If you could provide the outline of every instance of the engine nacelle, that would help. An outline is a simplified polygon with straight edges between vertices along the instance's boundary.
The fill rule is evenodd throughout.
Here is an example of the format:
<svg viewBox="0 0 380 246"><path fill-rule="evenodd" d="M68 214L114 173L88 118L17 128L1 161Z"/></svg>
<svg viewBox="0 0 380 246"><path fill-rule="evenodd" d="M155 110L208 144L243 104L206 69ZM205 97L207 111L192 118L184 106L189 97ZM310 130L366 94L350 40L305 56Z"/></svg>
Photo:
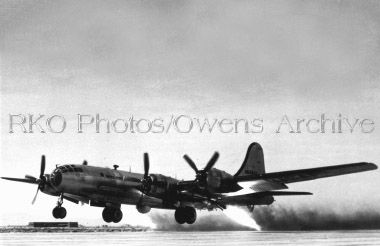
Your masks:
<svg viewBox="0 0 380 246"><path fill-rule="evenodd" d="M150 206L138 204L136 206L137 211L140 213L144 214L150 212L151 208Z"/></svg>
<svg viewBox="0 0 380 246"><path fill-rule="evenodd" d="M236 184L233 180L233 176L230 174L224 171L214 168L208 172L207 181L207 189L210 191L223 193L226 192L232 192L241 189L241 187Z"/></svg>
<svg viewBox="0 0 380 246"><path fill-rule="evenodd" d="M151 174L150 176L152 179L152 183L151 188L149 192L151 194L154 196L155 194L157 195L161 194L162 195L166 193L169 189L172 184L176 184L177 182L178 181L170 177L159 174Z"/></svg>

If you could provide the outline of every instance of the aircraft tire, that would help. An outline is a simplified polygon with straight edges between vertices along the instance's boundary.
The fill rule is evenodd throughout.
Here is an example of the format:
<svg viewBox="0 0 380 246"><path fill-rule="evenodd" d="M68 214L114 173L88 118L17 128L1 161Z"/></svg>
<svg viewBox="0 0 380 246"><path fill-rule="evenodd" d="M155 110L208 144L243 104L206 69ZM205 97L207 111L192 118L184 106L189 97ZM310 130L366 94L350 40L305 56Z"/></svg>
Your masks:
<svg viewBox="0 0 380 246"><path fill-rule="evenodd" d="M186 216L184 208L180 207L178 207L175 211L175 218L176 222L180 224L184 224L186 221Z"/></svg>
<svg viewBox="0 0 380 246"><path fill-rule="evenodd" d="M66 217L67 212L65 208L63 207L55 207L52 212L54 218L58 219L62 219Z"/></svg>
<svg viewBox="0 0 380 246"><path fill-rule="evenodd" d="M113 220L113 209L109 207L105 207L102 213L103 220L108 223L112 222Z"/></svg>
<svg viewBox="0 0 380 246"><path fill-rule="evenodd" d="M123 214L121 210L119 209L113 209L113 214L112 212L113 218L114 219L112 219L114 223L118 223L122 220L123 216Z"/></svg>
<svg viewBox="0 0 380 246"><path fill-rule="evenodd" d="M66 217L67 213L66 209L64 207L60 207L58 211L59 213L59 218L62 219Z"/></svg>
<svg viewBox="0 0 380 246"><path fill-rule="evenodd" d="M184 212L186 219L186 221L185 222L189 224L193 224L196 220L197 216L196 210L192 207L191 207L188 206L184 208Z"/></svg>
<svg viewBox="0 0 380 246"><path fill-rule="evenodd" d="M59 207L55 207L52 211L52 214L54 218L59 219L60 218L59 215Z"/></svg>

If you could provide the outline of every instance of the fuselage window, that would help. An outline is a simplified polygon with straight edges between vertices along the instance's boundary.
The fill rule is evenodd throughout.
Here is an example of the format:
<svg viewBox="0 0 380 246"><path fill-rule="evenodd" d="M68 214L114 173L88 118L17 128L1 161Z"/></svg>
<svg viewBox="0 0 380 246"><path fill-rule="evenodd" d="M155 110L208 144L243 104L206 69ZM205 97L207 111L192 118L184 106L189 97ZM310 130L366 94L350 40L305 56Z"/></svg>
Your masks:
<svg viewBox="0 0 380 246"><path fill-rule="evenodd" d="M64 166L59 166L58 169L59 170L63 173L65 173L69 171L71 170L69 170L67 165L62 165Z"/></svg>
<svg viewBox="0 0 380 246"><path fill-rule="evenodd" d="M99 176L104 177L104 174L102 173L99 174L101 175Z"/></svg>
<svg viewBox="0 0 380 246"><path fill-rule="evenodd" d="M62 173L66 173L68 171L65 167L64 165L62 168Z"/></svg>

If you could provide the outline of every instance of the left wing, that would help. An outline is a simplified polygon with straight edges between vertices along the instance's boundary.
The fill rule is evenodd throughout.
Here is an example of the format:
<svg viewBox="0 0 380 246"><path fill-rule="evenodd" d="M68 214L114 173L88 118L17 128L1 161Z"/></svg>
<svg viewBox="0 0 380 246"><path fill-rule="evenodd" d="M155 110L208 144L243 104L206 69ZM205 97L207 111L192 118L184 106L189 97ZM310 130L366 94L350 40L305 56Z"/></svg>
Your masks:
<svg viewBox="0 0 380 246"><path fill-rule="evenodd" d="M268 191L264 192L260 192L234 196L224 196L220 201L226 205L241 205L239 206L248 205L266 205L270 204L274 201L273 196L281 196L302 195L312 195L312 193L308 192L285 191L284 191Z"/></svg>
<svg viewBox="0 0 380 246"><path fill-rule="evenodd" d="M375 164L366 162L360 162L358 163L347 164L331 166L315 168L287 171L270 173L266 173L259 175L235 176L234 179L238 182L252 181L259 180L264 180L277 183L284 183L282 184L297 182L312 180L322 178L360 172L374 170L378 168Z"/></svg>

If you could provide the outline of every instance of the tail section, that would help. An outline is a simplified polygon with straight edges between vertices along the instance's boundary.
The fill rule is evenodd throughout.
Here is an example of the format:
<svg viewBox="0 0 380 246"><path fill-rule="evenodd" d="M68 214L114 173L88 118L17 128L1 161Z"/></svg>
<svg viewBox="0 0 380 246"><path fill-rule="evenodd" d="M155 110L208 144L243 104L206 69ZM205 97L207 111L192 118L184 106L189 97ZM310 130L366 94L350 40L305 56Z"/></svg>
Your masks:
<svg viewBox="0 0 380 246"><path fill-rule="evenodd" d="M258 175L265 174L264 156L262 147L261 147L259 143L253 142L253 143L249 145L244 161L237 173L234 176Z"/></svg>

